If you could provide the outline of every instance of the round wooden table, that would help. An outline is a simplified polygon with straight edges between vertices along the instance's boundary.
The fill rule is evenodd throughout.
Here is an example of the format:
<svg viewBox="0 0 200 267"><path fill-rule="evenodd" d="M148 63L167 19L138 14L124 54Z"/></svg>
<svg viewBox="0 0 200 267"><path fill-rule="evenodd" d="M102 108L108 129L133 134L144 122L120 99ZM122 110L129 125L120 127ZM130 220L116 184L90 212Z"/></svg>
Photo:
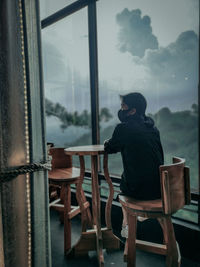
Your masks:
<svg viewBox="0 0 200 267"><path fill-rule="evenodd" d="M72 249L71 254L79 256L86 254L91 250L97 250L99 266L104 266L103 249L111 250L120 248L120 240L113 234L111 222L111 209L114 192L112 182L109 176L108 167L108 156L104 149L104 145L90 145L88 146L84 146L70 147L65 149L65 153L68 155L78 155L80 162L80 177L79 182L77 186L76 196L81 210L82 230L81 236L78 242ZM85 173L85 169L84 156L89 155L91 156L91 167L92 189L92 205L93 227L92 229L86 229L87 222L86 213L80 198L80 194ZM109 194L108 199L106 203L105 213L106 227L102 228L101 225L101 205L99 189L98 176L98 157L102 154L104 158L103 162L104 175L107 182L109 186Z"/></svg>

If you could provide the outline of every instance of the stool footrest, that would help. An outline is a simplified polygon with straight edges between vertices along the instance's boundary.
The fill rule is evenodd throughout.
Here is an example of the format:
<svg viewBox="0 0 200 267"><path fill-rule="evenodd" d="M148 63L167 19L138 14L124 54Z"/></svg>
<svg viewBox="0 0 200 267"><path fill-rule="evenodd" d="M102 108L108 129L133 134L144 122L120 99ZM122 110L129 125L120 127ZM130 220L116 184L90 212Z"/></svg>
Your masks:
<svg viewBox="0 0 200 267"><path fill-rule="evenodd" d="M156 243L140 240L136 240L136 248L149 252L155 253L163 255L166 255L166 245Z"/></svg>
<svg viewBox="0 0 200 267"><path fill-rule="evenodd" d="M63 212L64 210L64 205L60 203L58 203L62 200L58 199L54 201L49 204L49 208L52 208L58 211ZM72 210L68 212L68 219L71 219L77 215L81 212L81 210L79 206L71 206ZM85 210L86 209L89 208L90 204L87 200L83 205Z"/></svg>
<svg viewBox="0 0 200 267"><path fill-rule="evenodd" d="M162 255L166 255L167 253L167 249L166 245L150 242L136 239L136 248L144 251L158 254ZM126 241L124 252L124 261L127 262L128 252L128 241Z"/></svg>
<svg viewBox="0 0 200 267"><path fill-rule="evenodd" d="M49 204L49 208L56 210L60 212L63 212L64 210L64 205L59 203L61 200L59 199L57 199L55 200Z"/></svg>
<svg viewBox="0 0 200 267"><path fill-rule="evenodd" d="M81 207L77 206L73 208L68 214L69 219L71 219L75 216L81 212L80 208ZM88 201L87 201L82 205L84 205L84 209L90 208L89 207L90 205Z"/></svg>

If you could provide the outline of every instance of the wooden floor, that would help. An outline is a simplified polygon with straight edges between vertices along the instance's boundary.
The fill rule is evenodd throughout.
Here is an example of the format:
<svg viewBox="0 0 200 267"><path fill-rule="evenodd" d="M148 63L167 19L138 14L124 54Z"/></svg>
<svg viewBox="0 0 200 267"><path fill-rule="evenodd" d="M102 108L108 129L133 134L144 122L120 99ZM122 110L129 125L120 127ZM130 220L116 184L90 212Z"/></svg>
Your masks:
<svg viewBox="0 0 200 267"><path fill-rule="evenodd" d="M67 259L64 257L63 248L64 244L63 233L63 224L60 223L58 215L56 211L50 211L51 235L52 257L52 267L67 267L65 266L72 267L98 267L97 257L96 256L96 252L90 252L89 257L85 258ZM137 259L136 263L138 267L165 267L165 257L161 255L157 255L143 252L141 251L137 251ZM111 266L122 267L126 267L126 263L123 262L123 250L119 251L109 253L105 252L104 253L105 267ZM80 219L77 215L72 221L72 244L79 240L80 233ZM186 259L182 258L182 262L181 267L200 267L200 263L196 263Z"/></svg>

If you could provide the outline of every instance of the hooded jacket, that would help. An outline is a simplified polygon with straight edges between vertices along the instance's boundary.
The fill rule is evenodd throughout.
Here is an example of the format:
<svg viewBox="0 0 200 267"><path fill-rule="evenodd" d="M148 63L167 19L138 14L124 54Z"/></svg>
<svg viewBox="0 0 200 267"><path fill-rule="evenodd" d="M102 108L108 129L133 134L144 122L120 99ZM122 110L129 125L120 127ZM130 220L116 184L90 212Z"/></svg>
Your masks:
<svg viewBox="0 0 200 267"><path fill-rule="evenodd" d="M160 139L160 135L158 129L155 127L154 122L150 117L136 115L128 116L127 121L117 125L110 140L105 141L104 145L106 153L114 153L121 152L123 164L123 172L120 187L121 191L126 195L131 196L137 199L146 200L155 199L160 198L161 194L160 189L160 183L159 166L163 164L164 159L163 155L163 151Z"/></svg>

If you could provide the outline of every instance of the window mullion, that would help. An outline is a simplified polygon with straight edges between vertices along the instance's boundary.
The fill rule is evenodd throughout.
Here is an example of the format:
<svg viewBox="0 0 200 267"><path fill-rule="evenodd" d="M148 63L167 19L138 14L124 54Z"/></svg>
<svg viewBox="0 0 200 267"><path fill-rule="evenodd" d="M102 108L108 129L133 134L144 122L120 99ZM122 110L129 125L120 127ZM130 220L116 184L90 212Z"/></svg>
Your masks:
<svg viewBox="0 0 200 267"><path fill-rule="evenodd" d="M90 81L91 103L91 115L92 137L92 143L95 144L99 144L100 142L99 125L99 100L98 69L98 65L97 44L97 32L96 11L96 1L93 1L89 3L88 8L88 21L89 43L89 49L90 71Z"/></svg>

